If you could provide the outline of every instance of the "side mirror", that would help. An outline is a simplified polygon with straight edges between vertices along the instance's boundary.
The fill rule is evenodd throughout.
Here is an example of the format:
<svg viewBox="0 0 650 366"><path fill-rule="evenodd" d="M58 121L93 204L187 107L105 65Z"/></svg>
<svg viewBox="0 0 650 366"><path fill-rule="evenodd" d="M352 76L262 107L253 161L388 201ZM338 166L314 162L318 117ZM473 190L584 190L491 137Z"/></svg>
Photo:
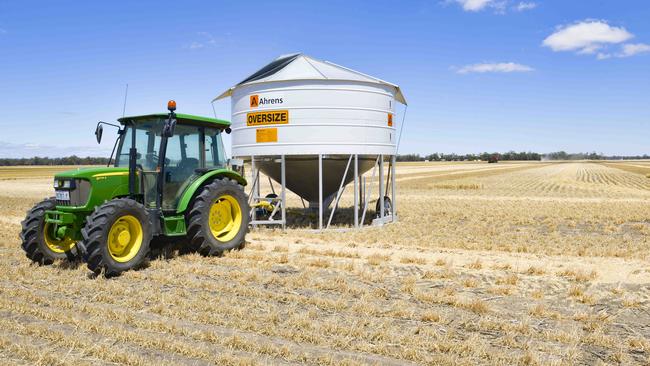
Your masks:
<svg viewBox="0 0 650 366"><path fill-rule="evenodd" d="M98 144L100 144L102 139L103 131L103 126L100 124L98 124L98 125L95 132L96 139Z"/></svg>
<svg viewBox="0 0 650 366"><path fill-rule="evenodd" d="M176 124L176 119L172 119L172 120L166 123L165 124L163 128L162 134L164 137L168 137L168 138L173 136Z"/></svg>
<svg viewBox="0 0 650 366"><path fill-rule="evenodd" d="M230 127L227 127L225 130L226 134L230 134L232 131Z"/></svg>

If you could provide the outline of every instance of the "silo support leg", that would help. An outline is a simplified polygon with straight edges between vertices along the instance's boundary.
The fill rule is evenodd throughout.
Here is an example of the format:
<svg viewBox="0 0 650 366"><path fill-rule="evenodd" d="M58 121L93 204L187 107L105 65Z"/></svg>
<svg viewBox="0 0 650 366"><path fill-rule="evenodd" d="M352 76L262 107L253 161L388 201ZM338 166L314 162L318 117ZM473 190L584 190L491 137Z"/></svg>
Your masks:
<svg viewBox="0 0 650 366"><path fill-rule="evenodd" d="M358 170L358 154L354 154L354 200L353 204L354 218L354 227L357 228L359 227L358 217L359 201L359 193Z"/></svg>
<svg viewBox="0 0 650 366"><path fill-rule="evenodd" d="M287 221L286 216L286 166L285 161L286 163L285 155L282 155L281 158L281 199L282 221L282 229L285 230Z"/></svg>
<svg viewBox="0 0 650 366"><path fill-rule="evenodd" d="M360 223L360 227L361 225L362 227L365 220L365 217L368 206L369 197L371 196L372 188L372 182L374 181L375 175L379 161L379 158L377 158L376 162L375 162L370 180L368 192L365 192L365 182L364 185L364 206Z"/></svg>
<svg viewBox="0 0 650 366"><path fill-rule="evenodd" d="M394 154L391 159L391 187L392 185L391 192L391 211L392 221L395 222L396 220L396 165L396 157Z"/></svg>
<svg viewBox="0 0 650 366"><path fill-rule="evenodd" d="M380 205L380 209L379 216L381 221L383 222L384 216L384 186L383 188L384 182L384 156L380 154L379 163L379 192L380 196L379 199Z"/></svg>
<svg viewBox="0 0 650 366"><path fill-rule="evenodd" d="M319 227L318 225L319 230L322 230L323 226L323 169L322 154L318 154L318 161L319 177L318 181L319 187Z"/></svg>
<svg viewBox="0 0 650 366"><path fill-rule="evenodd" d="M259 174L256 169L255 159L254 155L251 159L251 172L253 183L250 194L251 198L251 207L258 202L256 196L258 196L256 188L258 183ZM251 219L252 223L256 221L256 209L252 208ZM252 227L257 227L254 223Z"/></svg>
<svg viewBox="0 0 650 366"><path fill-rule="evenodd" d="M339 201L341 196L345 189L344 182L345 184L345 180L347 177L347 173L349 169L351 161L353 156L351 155L350 155L338 190L337 195L335 199L333 209L331 210L326 229L329 228L330 225L335 212L338 206Z"/></svg>

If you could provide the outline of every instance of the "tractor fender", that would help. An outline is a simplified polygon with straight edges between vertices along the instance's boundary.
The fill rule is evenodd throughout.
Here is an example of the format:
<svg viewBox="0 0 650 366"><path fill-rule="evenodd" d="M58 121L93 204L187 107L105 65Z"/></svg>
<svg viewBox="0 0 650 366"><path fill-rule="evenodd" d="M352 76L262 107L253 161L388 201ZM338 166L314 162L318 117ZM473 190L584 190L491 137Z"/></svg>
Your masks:
<svg viewBox="0 0 650 366"><path fill-rule="evenodd" d="M129 195L128 184L123 184L114 189L110 196L111 197L110 199L128 196Z"/></svg>
<svg viewBox="0 0 650 366"><path fill-rule="evenodd" d="M202 187L216 179L220 179L226 177L236 181L243 186L247 185L246 179L236 172L228 169L219 169L213 170L207 172L191 183L183 193L179 201L177 209L177 213L182 213L186 210L194 196L199 193Z"/></svg>

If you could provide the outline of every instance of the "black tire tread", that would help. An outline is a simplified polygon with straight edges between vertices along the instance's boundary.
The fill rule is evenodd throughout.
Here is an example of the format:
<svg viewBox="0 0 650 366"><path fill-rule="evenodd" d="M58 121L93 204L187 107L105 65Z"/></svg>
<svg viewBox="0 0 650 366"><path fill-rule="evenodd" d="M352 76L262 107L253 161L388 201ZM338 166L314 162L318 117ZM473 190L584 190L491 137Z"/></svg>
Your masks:
<svg viewBox="0 0 650 366"><path fill-rule="evenodd" d="M49 197L38 203L34 207L27 211L26 217L21 223L21 230L19 237L21 240L21 246L28 258L39 265L47 265L51 264L58 259L64 259L73 260L78 257L78 251L76 246L67 253L61 254L50 252L43 249L39 244L39 236L41 233L46 210L54 210L56 207L56 199L53 197Z"/></svg>
<svg viewBox="0 0 650 366"><path fill-rule="evenodd" d="M203 229L202 221L203 217L208 214L210 203L215 191L226 188L240 197L240 201L245 204L241 207L243 218L242 226L247 231L250 208L248 204L248 198L244 191L244 187L235 180L224 177L213 181L205 186L199 195L195 197L187 211L186 220L188 224L187 235L191 249L205 256L218 256L222 255L224 251L242 248L245 242L244 236L238 241L226 246L217 246L213 244L205 237L209 234Z"/></svg>
<svg viewBox="0 0 650 366"><path fill-rule="evenodd" d="M105 238L110 229L109 224L110 219L120 212L127 208L136 208L142 210L146 216L147 220L142 223L143 228L148 235L145 235L144 241L142 245L148 247L149 241L151 237L149 228L145 228L146 224L150 226L150 219L149 212L145 209L143 205L134 200L127 198L118 198L106 202L102 205L96 206L92 214L88 216L85 226L81 231L83 239L82 244L85 249L83 259L86 262L88 269L98 275L104 269L104 276L109 277L118 275L124 270L116 268L112 265L112 261L105 259L101 248L106 245Z"/></svg>

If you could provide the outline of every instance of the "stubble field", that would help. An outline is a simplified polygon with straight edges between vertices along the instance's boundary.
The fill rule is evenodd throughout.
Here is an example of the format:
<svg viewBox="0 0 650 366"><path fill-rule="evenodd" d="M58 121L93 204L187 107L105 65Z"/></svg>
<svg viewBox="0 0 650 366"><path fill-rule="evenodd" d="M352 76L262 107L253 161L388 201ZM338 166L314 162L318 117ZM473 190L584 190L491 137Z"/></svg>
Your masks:
<svg viewBox="0 0 650 366"><path fill-rule="evenodd" d="M380 228L319 233L294 227L287 230L255 229L248 234L246 248L215 259L167 251L150 260L145 268L111 279L91 277L84 265L62 262L44 268L30 264L20 248L18 234L25 211L51 193L52 174L59 168L0 168L0 364L127 364L132 365L193 364L504 364L649 364L650 360L650 183L650 161L629 162L503 163L404 163L397 168L399 222ZM297 208L300 201L291 196L290 203Z"/></svg>

